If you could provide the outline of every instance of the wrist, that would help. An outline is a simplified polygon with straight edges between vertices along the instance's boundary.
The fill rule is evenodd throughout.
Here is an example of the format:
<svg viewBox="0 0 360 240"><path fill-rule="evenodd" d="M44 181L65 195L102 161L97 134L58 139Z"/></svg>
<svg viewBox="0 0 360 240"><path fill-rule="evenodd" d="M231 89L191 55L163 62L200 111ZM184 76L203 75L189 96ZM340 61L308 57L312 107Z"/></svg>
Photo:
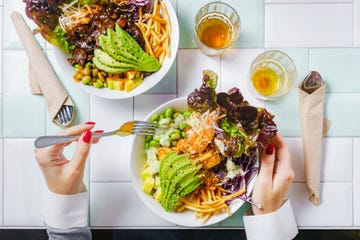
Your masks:
<svg viewBox="0 0 360 240"><path fill-rule="evenodd" d="M54 185L52 182L47 182L47 186L49 190L55 194L64 195L72 195L82 193L87 191L86 185L82 181L80 184L72 185L73 184L60 183L56 182Z"/></svg>
<svg viewBox="0 0 360 240"><path fill-rule="evenodd" d="M272 202L269 204L261 204L261 203L257 206L253 205L252 207L252 211L253 215L258 215L267 214L273 212L277 210L282 206L285 201L285 200L280 201L282 202Z"/></svg>

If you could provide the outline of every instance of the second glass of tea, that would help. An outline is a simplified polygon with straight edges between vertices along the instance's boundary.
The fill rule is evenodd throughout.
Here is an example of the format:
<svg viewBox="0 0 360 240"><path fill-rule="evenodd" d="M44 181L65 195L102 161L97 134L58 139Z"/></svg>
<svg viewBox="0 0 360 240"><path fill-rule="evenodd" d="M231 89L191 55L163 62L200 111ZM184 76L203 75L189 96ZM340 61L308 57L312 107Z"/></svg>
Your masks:
<svg viewBox="0 0 360 240"><path fill-rule="evenodd" d="M211 56L218 55L223 53L232 46L233 43L238 39L240 32L240 27L241 25L240 18L234 8L228 4L221 2L210 2L201 8L197 13L194 20L194 31L196 43L199 49L205 54Z"/></svg>
<svg viewBox="0 0 360 240"><path fill-rule="evenodd" d="M268 50L257 56L253 62L250 68L248 83L248 87L250 91L256 98L264 100L270 100L275 99L284 95L291 89L295 81L297 76L297 72L296 67L293 61L286 53L276 50Z"/></svg>

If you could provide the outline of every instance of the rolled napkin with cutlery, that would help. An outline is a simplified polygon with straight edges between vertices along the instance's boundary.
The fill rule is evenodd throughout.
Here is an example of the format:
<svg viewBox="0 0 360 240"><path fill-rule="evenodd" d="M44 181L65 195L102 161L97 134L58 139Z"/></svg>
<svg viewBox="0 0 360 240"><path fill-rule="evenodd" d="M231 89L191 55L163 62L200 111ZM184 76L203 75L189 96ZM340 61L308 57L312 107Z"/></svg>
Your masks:
<svg viewBox="0 0 360 240"><path fill-rule="evenodd" d="M29 58L29 81L30 89L33 94L38 94L44 96L48 112L53 123L63 128L70 126L72 124L75 117L75 111L74 104L70 97L62 85L47 58L35 38L32 32L27 25L24 19L20 13L14 11L11 13L11 17L17 32Z"/></svg>
<svg viewBox="0 0 360 240"><path fill-rule="evenodd" d="M322 163L322 146L323 138L331 122L324 118L324 112L325 92L326 84L319 73L315 71L311 71L305 78L299 87L299 100L300 118L302 134L304 157L304 167L309 199L313 204L318 205L320 198L320 182Z"/></svg>

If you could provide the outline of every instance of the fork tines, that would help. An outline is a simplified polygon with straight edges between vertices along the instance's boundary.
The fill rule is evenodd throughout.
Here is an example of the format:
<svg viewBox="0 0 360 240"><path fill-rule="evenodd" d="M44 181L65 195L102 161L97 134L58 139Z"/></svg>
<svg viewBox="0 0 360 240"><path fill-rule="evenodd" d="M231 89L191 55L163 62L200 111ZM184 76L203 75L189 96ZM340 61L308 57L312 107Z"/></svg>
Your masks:
<svg viewBox="0 0 360 240"><path fill-rule="evenodd" d="M159 124L154 123L150 122L140 121L134 121L134 123L132 129L132 133L138 135L155 135L156 133L157 128L159 127Z"/></svg>

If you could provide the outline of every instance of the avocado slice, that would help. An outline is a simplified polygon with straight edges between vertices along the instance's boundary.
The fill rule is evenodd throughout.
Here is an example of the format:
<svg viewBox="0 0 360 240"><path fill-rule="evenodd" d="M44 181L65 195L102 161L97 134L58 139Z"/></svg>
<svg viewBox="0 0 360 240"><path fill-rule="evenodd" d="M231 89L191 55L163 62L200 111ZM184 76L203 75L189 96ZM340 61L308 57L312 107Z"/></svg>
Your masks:
<svg viewBox="0 0 360 240"><path fill-rule="evenodd" d="M202 166L196 160L190 159L190 154L178 154L175 152L169 152L161 161L160 166L159 173L161 185L160 186L162 194L161 199L161 204L163 208L167 211L171 211L176 207L180 200L180 198L188 194L192 191L196 189L202 182L202 175L200 171Z"/></svg>
<svg viewBox="0 0 360 240"><path fill-rule="evenodd" d="M177 162L176 165L169 174L168 174L166 183L164 183L162 191L164 195L167 195L171 186L170 182L171 183L178 181L177 179L174 179L179 176L179 173L187 171L189 171L190 168L194 166L190 161L180 161L182 162Z"/></svg>
<svg viewBox="0 0 360 240"><path fill-rule="evenodd" d="M198 178L196 174L198 173L201 168L201 165L185 169L182 169L178 171L176 177L172 180L167 192L163 194L163 197L161 203L165 210L168 211L174 209L174 208L180 199L180 198L184 196L185 195L180 194L184 184L187 185L197 182ZM184 182L184 179L188 180Z"/></svg>
<svg viewBox="0 0 360 240"><path fill-rule="evenodd" d="M132 69L136 68L136 65L124 62L117 61L114 59L108 54L106 52L99 49L95 49L94 52L94 57L99 59L99 61L108 66L110 66L116 68L123 69L127 71L130 70L134 70Z"/></svg>
<svg viewBox="0 0 360 240"><path fill-rule="evenodd" d="M135 64L137 62L134 60L129 58L128 54L124 56L123 52L118 48L117 44L114 43L114 41L111 41L111 38L108 32L108 36L102 35L99 36L99 44L105 52L111 56L111 57L117 61ZM110 32L112 31L107 31Z"/></svg>
<svg viewBox="0 0 360 240"><path fill-rule="evenodd" d="M92 61L93 61L93 62L96 66L99 69L109 73L116 74L120 73L124 71L124 69L122 69L106 65L99 60L99 58L95 57L94 57Z"/></svg>

